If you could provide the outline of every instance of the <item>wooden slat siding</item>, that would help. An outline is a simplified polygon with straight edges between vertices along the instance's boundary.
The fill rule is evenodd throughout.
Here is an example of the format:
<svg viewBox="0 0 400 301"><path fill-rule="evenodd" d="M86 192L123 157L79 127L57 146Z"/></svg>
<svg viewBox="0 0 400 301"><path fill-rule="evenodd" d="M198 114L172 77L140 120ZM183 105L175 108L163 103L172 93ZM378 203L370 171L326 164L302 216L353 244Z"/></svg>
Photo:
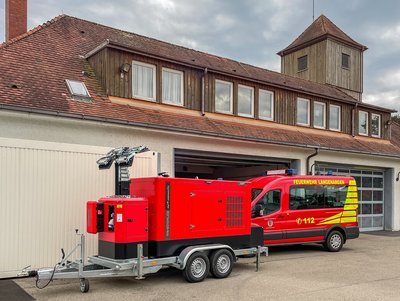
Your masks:
<svg viewBox="0 0 400 301"><path fill-rule="evenodd" d="M103 50L97 53L88 59L89 62L95 73L97 79L105 90L105 92L107 87L106 82L106 49L103 49Z"/></svg>
<svg viewBox="0 0 400 301"><path fill-rule="evenodd" d="M326 52L326 40L304 48L292 53L286 55L282 58L283 68L284 73L301 78L321 83L325 83L325 78L326 66L325 62L326 58L325 54ZM298 72L298 66L297 59L305 55L309 56L308 57L308 67L305 71Z"/></svg>
<svg viewBox="0 0 400 301"><path fill-rule="evenodd" d="M354 92L362 93L361 55L362 55L360 50L347 46L332 40L328 39L327 42L327 70L326 83L332 84ZM342 67L342 53L348 54L350 57L350 65L348 69Z"/></svg>
<svg viewBox="0 0 400 301"><path fill-rule="evenodd" d="M162 95L161 79L163 67L184 72L184 106L189 109L201 111L202 84L201 79L204 74L202 70L199 70L134 54L121 52L117 50L107 48L92 56L89 60L99 80L107 90L109 95L121 97L132 97L132 68L130 69L129 74L122 79L120 77L119 67L125 62L132 64L133 60L157 66L157 83L156 92L157 101L161 103ZM239 84L252 87L254 88L254 118L258 119L258 107L259 109L258 97L259 89L271 91L274 93L274 122L291 125L296 125L296 101L298 97L310 99L310 126L313 127L313 102L318 101L326 104L326 128L329 129L329 104L339 105L341 108L341 132L349 134L352 134L352 111L354 105L346 104L304 94L273 87L266 85L232 77L213 74L209 71L205 77L205 112L215 112L215 80L218 79L233 83L234 89L234 99L233 99L235 115L237 115L237 89ZM382 117L382 138L389 139L389 129L385 129L384 125L386 121L390 119L390 113L380 113ZM356 112L355 119L355 133L358 134L358 115ZM365 110L372 114L373 110ZM340 65L341 63L341 52L340 54Z"/></svg>

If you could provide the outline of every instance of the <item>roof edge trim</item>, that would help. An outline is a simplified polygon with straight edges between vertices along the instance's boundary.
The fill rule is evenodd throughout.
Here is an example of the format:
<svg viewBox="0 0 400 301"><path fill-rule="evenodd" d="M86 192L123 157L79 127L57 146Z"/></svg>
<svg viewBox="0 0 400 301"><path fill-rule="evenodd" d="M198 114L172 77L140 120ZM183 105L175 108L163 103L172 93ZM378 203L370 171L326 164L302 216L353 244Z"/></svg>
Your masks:
<svg viewBox="0 0 400 301"><path fill-rule="evenodd" d="M113 124L132 126L137 126L143 128L181 133L227 139L233 139L241 141L247 141L261 143L268 143L276 145L280 145L294 147L305 149L313 149L318 148L321 150L342 152L360 154L384 157L387 157L400 159L400 155L394 155L371 152L366 152L354 150L350 150L335 148L331 148L318 145L299 144L295 144L287 142L265 139L258 139L225 134L219 134L208 132L200 132L192 130L174 127L168 127L144 123L126 121L115 119L91 116L87 116L83 114L70 113L48 110L44 110L33 108L29 108L12 105L6 105L0 104L0 109L21 112L60 117L98 122L105 122Z"/></svg>

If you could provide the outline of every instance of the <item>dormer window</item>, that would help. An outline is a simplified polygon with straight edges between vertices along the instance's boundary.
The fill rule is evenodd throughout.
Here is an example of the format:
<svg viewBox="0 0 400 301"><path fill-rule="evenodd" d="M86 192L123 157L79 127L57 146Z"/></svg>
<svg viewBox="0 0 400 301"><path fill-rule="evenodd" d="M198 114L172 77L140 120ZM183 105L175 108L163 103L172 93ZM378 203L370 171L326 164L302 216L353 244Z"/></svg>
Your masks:
<svg viewBox="0 0 400 301"><path fill-rule="evenodd" d="M90 99L90 95L84 83L80 81L72 80L65 80L67 86L70 93L73 98L76 98L86 100Z"/></svg>
<svg viewBox="0 0 400 301"><path fill-rule="evenodd" d="M132 71L133 94L132 92L134 98L137 98L154 101L156 100L156 66L140 62L132 61Z"/></svg>
<svg viewBox="0 0 400 301"><path fill-rule="evenodd" d="M297 59L298 63L298 70L299 72L302 71L306 70L308 67L308 56L306 55L301 57L300 57Z"/></svg>
<svg viewBox="0 0 400 301"><path fill-rule="evenodd" d="M163 103L171 104L181 106L183 106L183 72L166 68L162 68L162 99Z"/></svg>
<svg viewBox="0 0 400 301"><path fill-rule="evenodd" d="M221 113L232 114L233 112L233 84L230 82L228 82L220 80L216 80L215 83L215 111Z"/></svg>
<svg viewBox="0 0 400 301"><path fill-rule="evenodd" d="M381 135L381 115L377 114L371 114L371 136L379 138Z"/></svg>

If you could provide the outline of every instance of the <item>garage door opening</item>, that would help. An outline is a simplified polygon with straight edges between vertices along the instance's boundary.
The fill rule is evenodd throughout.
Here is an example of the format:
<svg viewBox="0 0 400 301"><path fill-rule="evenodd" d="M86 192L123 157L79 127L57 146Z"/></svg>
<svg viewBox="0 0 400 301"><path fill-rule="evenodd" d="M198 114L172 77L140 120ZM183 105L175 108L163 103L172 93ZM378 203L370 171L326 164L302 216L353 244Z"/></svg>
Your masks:
<svg viewBox="0 0 400 301"><path fill-rule="evenodd" d="M244 180L265 175L265 170L272 170L289 168L294 166L296 160L276 158L250 156L221 153L184 150L175 150L175 177L188 178L214 179L235 180Z"/></svg>

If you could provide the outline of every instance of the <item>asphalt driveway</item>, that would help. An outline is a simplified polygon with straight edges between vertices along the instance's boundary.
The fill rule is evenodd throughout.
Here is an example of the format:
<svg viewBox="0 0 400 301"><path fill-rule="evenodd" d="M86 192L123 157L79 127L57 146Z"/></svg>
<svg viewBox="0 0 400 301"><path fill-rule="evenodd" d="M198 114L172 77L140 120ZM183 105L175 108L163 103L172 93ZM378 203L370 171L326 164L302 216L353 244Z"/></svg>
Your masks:
<svg viewBox="0 0 400 301"><path fill-rule="evenodd" d="M130 278L90 280L90 292L84 294L80 293L77 280L59 280L55 281L43 290L36 289L33 279L25 279L16 281L25 291L38 300L183 300L297 300L400 300L400 236L398 232L390 235L362 234L359 239L348 241L340 253L330 253L325 251L318 245L311 245L271 248L269 257L263 257L259 272L255 272L255 266L252 259L242 260L235 264L232 274L228 279L217 280L210 277L201 283L191 284L184 281L180 271L172 269L167 269L140 281Z"/></svg>

